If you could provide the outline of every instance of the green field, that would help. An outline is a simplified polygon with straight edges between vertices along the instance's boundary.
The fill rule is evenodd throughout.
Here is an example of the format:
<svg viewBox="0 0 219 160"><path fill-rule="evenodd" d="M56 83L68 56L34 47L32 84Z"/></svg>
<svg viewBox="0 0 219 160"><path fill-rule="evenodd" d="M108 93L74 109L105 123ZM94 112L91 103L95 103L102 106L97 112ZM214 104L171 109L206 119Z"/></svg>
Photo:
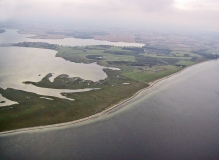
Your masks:
<svg viewBox="0 0 219 160"><path fill-rule="evenodd" d="M141 71L143 70L135 69L131 71L128 71L123 73L124 76L128 77L137 81L144 82L150 82L161 78L169 75L178 71L182 69L182 68L170 65L166 65L168 66L163 66L155 68L156 67L153 67L147 70Z"/></svg>
<svg viewBox="0 0 219 160"><path fill-rule="evenodd" d="M189 66L195 64L195 62L183 60L181 62L180 60L177 64L176 62L176 65L186 66Z"/></svg>

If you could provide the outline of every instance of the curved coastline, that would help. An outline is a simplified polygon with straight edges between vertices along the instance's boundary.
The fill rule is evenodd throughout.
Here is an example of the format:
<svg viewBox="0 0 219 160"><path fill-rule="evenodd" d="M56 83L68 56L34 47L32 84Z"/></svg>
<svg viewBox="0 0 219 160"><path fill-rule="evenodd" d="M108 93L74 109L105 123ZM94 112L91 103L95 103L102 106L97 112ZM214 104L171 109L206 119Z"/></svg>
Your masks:
<svg viewBox="0 0 219 160"><path fill-rule="evenodd" d="M167 79L184 71L187 69L200 64L208 62L209 61L203 61L205 62L198 63L187 67L177 72L171 74L167 76L156 80L148 83L150 85L147 87L142 89L137 92L132 96L131 97L124 100L123 101L116 104L111 107L96 114L80 119L68 122L61 123L48 125L43 126L39 126L26 128L17 129L9 131L6 131L0 132L0 136L5 136L13 134L18 134L23 132L34 131L38 130L55 128L61 127L65 127L69 125L78 124L78 123L87 121L93 119L97 118L100 116L102 116L117 108L121 105L136 97L138 94L146 90L151 88L156 84L163 80Z"/></svg>

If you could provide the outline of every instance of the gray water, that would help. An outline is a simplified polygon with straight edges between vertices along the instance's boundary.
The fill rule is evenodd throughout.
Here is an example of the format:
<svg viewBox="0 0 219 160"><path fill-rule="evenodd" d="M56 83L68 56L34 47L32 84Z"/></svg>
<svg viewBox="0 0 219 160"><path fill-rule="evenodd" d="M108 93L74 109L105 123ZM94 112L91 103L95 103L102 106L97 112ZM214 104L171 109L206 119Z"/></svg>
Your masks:
<svg viewBox="0 0 219 160"><path fill-rule="evenodd" d="M131 46L140 47L144 46L144 44L136 43L118 42L112 42L99 40L89 39L81 39L73 38L55 39L34 39L29 37L33 37L35 35L24 34L20 34L15 30L10 29L6 29L6 32L0 34L0 44L3 43L10 43L27 42L46 42L52 44L64 45L71 46L77 46L96 45L107 45L122 46L120 47L127 46Z"/></svg>
<svg viewBox="0 0 219 160"><path fill-rule="evenodd" d="M219 80L219 75L218 71L219 67L219 61L210 61L192 67L178 74L160 82L151 88L142 92L136 97L114 110L107 114L95 119L69 126L56 128L22 132L13 134L0 136L0 155L1 159L81 159L101 159L170 159L212 159L219 160Z"/></svg>
<svg viewBox="0 0 219 160"><path fill-rule="evenodd" d="M61 89L56 89L42 88L31 85L21 83L25 81L29 81L38 82L49 73L54 73L53 77L52 77L51 81L53 81L55 77L62 74L66 74L70 77L79 77L86 80L98 81L107 77L106 73L102 70L107 67L105 67L98 65L95 63L90 64L76 63L70 62L63 59L59 57L55 57L56 51L51 50L34 48L14 47L0 47L0 87L4 89L8 88L12 88L47 96L51 96L68 99L60 94L64 92L82 92L92 90L90 89L79 89L75 90ZM1 96L0 97L0 101L6 101L6 103L0 103L0 106L4 106L13 104L17 102L15 102L8 100ZM117 69L115 68L108 68L111 69Z"/></svg>
<svg viewBox="0 0 219 160"><path fill-rule="evenodd" d="M15 104L19 104L17 102L9 100L10 99L7 99L0 94L0 102L4 102L5 103L0 103L0 107L5 106L9 106Z"/></svg>

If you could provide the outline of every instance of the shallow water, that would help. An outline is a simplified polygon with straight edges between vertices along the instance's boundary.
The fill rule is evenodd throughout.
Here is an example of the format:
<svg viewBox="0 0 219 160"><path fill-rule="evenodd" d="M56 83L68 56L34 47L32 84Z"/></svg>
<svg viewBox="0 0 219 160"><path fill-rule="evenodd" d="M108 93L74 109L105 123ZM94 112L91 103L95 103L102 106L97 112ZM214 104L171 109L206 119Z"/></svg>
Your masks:
<svg viewBox="0 0 219 160"><path fill-rule="evenodd" d="M107 67L105 67L98 65L94 63L91 64L75 63L67 61L59 57L55 57L56 51L49 50L45 49L32 48L16 47L0 47L0 87L4 89L8 88L12 88L35 93L42 95L49 96L53 96L62 98L66 98L59 93L66 92L81 92L91 90L91 89L72 90L62 89L54 89L42 88L31 85L24 84L21 82L28 81L32 81L37 82L41 80L45 76L49 73L54 73L53 80L57 76L61 74L66 74L72 77L79 77L86 80L98 81L107 77L106 73L102 70ZM0 96L0 101L4 100Z"/></svg>
<svg viewBox="0 0 219 160"><path fill-rule="evenodd" d="M17 102L9 100L4 97L0 94L0 102L4 102L5 103L0 103L0 107L5 106L9 106L15 104L19 104Z"/></svg>
<svg viewBox="0 0 219 160"><path fill-rule="evenodd" d="M101 159L195 159L212 159L219 160L219 114L219 76L218 72L219 66L219 61L210 61L192 67L172 77L158 83L153 87L140 93L138 96L111 112L98 118L81 123L64 127L60 127L51 129L38 130L8 135L6 136L0 136L0 157L3 159Z"/></svg>

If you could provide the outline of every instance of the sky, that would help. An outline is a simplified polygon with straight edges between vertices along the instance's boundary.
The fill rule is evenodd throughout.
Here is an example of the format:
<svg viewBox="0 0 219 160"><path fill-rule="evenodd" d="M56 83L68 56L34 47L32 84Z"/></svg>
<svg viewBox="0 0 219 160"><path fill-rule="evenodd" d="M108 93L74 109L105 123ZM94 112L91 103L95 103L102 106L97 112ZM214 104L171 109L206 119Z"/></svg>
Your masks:
<svg viewBox="0 0 219 160"><path fill-rule="evenodd" d="M215 30L219 30L219 0L0 0L0 22L3 23L10 20L28 20L61 21L72 22L79 21L81 22L109 24L116 25L129 24L135 26L141 26L143 27L152 24L162 26L185 27L183 26L202 28Z"/></svg>

